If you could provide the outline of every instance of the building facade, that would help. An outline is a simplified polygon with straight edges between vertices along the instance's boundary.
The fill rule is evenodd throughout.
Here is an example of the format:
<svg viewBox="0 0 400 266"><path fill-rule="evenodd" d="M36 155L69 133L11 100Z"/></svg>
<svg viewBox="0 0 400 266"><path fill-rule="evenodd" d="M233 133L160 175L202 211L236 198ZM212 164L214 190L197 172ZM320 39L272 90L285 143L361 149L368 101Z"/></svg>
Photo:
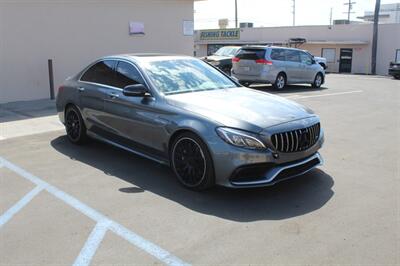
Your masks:
<svg viewBox="0 0 400 266"><path fill-rule="evenodd" d="M53 60L55 90L69 76L76 73L96 58L107 55L138 52L143 53L159 52L193 55L193 34L190 34L193 24L193 0L51 0L1 0L0 8L0 103L15 101L49 98L49 82L48 59Z"/></svg>
<svg viewBox="0 0 400 266"><path fill-rule="evenodd" d="M393 3L391 4L383 4L380 6L379 17L379 23L400 23L400 3ZM374 11L365 11L363 16L357 18L361 19L366 22L373 22L374 20Z"/></svg>
<svg viewBox="0 0 400 266"><path fill-rule="evenodd" d="M216 51L219 47L227 45L250 45L254 44L263 45L291 46L310 51L313 55L327 58L328 72L371 74L372 38L373 24L367 23L364 24L352 24L325 26L272 27L213 30L201 30L195 32L195 46L196 56L205 56L211 54ZM383 75L387 74L390 62L396 60L396 55L400 53L400 24L379 24L379 30L377 60L377 73ZM291 39L304 39L304 43L291 44ZM225 33L225 31L237 32L235 33Z"/></svg>

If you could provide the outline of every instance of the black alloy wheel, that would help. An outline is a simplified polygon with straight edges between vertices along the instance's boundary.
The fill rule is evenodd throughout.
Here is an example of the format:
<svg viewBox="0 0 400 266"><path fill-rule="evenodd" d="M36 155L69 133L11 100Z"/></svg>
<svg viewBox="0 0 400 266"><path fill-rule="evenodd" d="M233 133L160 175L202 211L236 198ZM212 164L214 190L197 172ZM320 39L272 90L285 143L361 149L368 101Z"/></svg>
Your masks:
<svg viewBox="0 0 400 266"><path fill-rule="evenodd" d="M214 184L214 173L212 161L206 146L199 137L191 133L186 133L179 136L173 143L171 155L171 164L174 171L180 182L187 187L196 190L202 190L211 186Z"/></svg>
<svg viewBox="0 0 400 266"><path fill-rule="evenodd" d="M86 128L83 122L83 120L80 114L78 109L74 106L71 106L66 110L65 115L65 126L68 138L71 142L78 144L80 144L86 141L87 136L86 135Z"/></svg>

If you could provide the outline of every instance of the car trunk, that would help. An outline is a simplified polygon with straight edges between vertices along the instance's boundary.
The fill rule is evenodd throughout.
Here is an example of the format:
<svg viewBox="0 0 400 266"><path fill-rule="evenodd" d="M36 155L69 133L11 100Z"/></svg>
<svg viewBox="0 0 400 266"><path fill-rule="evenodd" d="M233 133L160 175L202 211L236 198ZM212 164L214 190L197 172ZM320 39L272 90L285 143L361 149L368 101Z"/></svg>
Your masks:
<svg viewBox="0 0 400 266"><path fill-rule="evenodd" d="M265 60L265 56L266 50L264 49L256 49L252 48L254 49L241 49L239 53L235 56L233 66L234 64L234 70L236 74L242 75L257 76L261 74L266 65L263 63L259 63L260 60Z"/></svg>

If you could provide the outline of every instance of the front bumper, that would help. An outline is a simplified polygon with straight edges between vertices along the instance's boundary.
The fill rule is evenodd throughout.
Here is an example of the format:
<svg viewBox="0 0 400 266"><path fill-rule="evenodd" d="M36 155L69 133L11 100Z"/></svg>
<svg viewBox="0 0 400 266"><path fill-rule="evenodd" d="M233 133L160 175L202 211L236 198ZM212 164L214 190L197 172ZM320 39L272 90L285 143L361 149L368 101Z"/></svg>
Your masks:
<svg viewBox="0 0 400 266"><path fill-rule="evenodd" d="M400 76L400 68L389 68L388 73L390 76Z"/></svg>
<svg viewBox="0 0 400 266"><path fill-rule="evenodd" d="M322 164L323 160L321 156L318 152L323 145L324 141L324 132L321 127L319 138L314 145L305 150L297 152L279 152L269 149L261 151L238 148L216 139L208 143L213 160L216 179L216 183L221 186L238 188L243 187L250 187L269 186L281 181L301 175ZM271 137L265 136L265 141L268 147L272 145L266 140ZM284 131L280 127L276 127L277 132ZM289 124L299 123L304 120L296 121Z"/></svg>
<svg viewBox="0 0 400 266"><path fill-rule="evenodd" d="M268 164L256 166L256 165L245 167L240 168L236 170L230 179L230 182L233 187L247 187L266 186L270 186L282 181L296 177L302 175L306 173L314 168L323 164L323 160L320 154L318 152L313 155L307 158L293 162L288 163L280 165Z"/></svg>

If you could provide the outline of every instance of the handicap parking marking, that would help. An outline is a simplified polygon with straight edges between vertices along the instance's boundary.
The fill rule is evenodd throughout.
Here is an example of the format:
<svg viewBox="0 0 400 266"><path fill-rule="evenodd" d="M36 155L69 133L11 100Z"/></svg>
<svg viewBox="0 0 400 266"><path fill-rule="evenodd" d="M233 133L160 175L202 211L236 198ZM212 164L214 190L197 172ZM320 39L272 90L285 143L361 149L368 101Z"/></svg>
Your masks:
<svg viewBox="0 0 400 266"><path fill-rule="evenodd" d="M85 266L90 265L91 260L96 252L106 233L108 229L109 223L110 225L109 221L99 221L91 233L86 242L80 253L74 263L73 266Z"/></svg>
<svg viewBox="0 0 400 266"><path fill-rule="evenodd" d="M8 210L4 214L0 216L0 227L6 223L38 194L42 191L45 190L65 203L79 211L93 220L97 222L95 227L84 245L75 261L74 265L89 265L104 237L105 233L109 230L113 232L129 242L133 245L151 255L167 265L179 266L190 265L167 251L116 222L107 217L96 210L88 206L74 197L60 190L34 175L14 164L8 161L0 156L0 164L18 174L28 180L37 185L36 188L24 196L21 200Z"/></svg>
<svg viewBox="0 0 400 266"><path fill-rule="evenodd" d="M3 214L0 217L0 228L10 220L11 220L16 213L17 213L24 207L37 195L44 189L42 186L36 186L35 188L28 193L21 199Z"/></svg>

